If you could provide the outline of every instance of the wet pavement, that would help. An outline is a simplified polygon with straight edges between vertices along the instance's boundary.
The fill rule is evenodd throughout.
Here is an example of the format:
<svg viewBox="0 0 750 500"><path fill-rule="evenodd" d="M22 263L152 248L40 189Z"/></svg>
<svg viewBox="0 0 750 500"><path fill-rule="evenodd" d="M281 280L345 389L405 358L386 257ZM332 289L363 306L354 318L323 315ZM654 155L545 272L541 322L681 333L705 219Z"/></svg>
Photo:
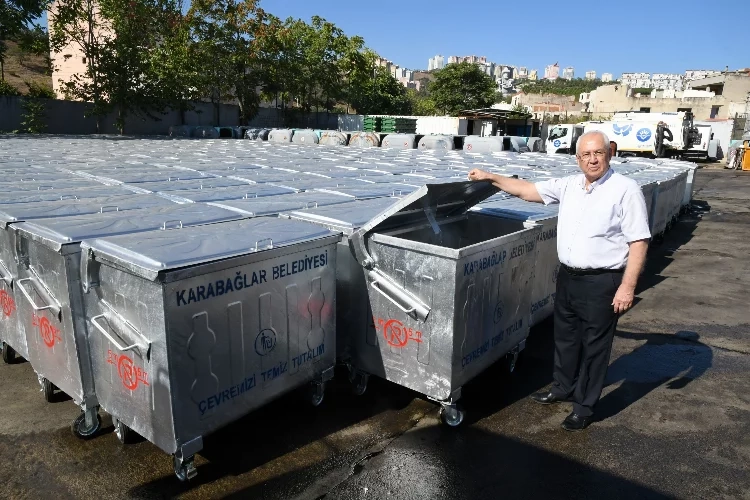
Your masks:
<svg viewBox="0 0 750 500"><path fill-rule="evenodd" d="M352 396L344 371L337 374L321 407L312 409L301 394L291 394L209 437L197 460L198 476L187 485L173 476L171 459L147 441L124 446L114 436L110 419L105 415L102 432L89 442L75 438L69 428L79 410L61 393L55 403L45 403L29 363L0 366L0 497L21 498L265 498L272 499L427 498L431 499L530 498L750 498L750 396L746 388L750 373L750 252L750 174L702 168L696 175L695 206L651 252L635 308L622 318L613 349L607 387L596 413L599 420L583 433L566 433L559 426L571 405L539 406L526 397L551 383L552 347L551 324L535 327L514 375L506 375L498 363L465 387L462 400L467 411L466 421L457 430L440 425L436 406L410 391L373 379L364 397Z"/></svg>

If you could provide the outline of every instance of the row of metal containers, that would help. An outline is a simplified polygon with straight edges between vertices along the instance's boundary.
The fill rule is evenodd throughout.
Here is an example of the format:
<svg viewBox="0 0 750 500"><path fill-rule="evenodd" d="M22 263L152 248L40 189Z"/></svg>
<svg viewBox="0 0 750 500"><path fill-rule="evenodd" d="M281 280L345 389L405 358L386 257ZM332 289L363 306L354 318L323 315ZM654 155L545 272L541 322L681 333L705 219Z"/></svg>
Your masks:
<svg viewBox="0 0 750 500"><path fill-rule="evenodd" d="M146 210L135 208L147 198L158 206L166 199L135 194L130 207L121 201L114 214L103 214L98 202L62 201L48 203L47 211L38 204L15 204L6 218L4 249L12 250L16 274L9 268L5 288L28 340L26 355L52 391L51 380L81 405L83 412L74 424L77 433L84 436L96 432L99 405L113 415L119 434L131 427L169 453L174 453L177 476L185 478L193 475L192 456L201 448L202 436L276 396L313 378L320 389L335 359L334 312L336 253L333 246L340 236L315 225L266 218L191 227L187 226L237 218L237 213L200 205ZM461 384L490 361L522 343L526 327L521 320L507 334L497 331L498 315L472 320L477 329L459 328L463 336L455 335L453 327L469 320L460 313L445 285L455 288L462 261L484 251L500 270L505 259L525 256L511 273L524 290L523 276L530 271L535 228L495 228L485 241L477 241L475 215L465 214L468 203L457 209L455 199L478 201L492 192L475 184L441 185L395 203L393 199L370 201L369 216L389 207L399 222L393 225L386 216L361 234L363 243L377 226L377 236L392 237L387 231L423 232L424 226L450 229L438 241L420 242L428 236L394 236L396 247L421 243L423 248L399 249L403 252L433 251L432 268L412 279L431 280L445 293L436 300L451 300L446 311L432 311L434 304L412 294L399 279L408 271L376 264L388 260L388 245L374 255L367 277L373 317L383 318L384 343L377 339L350 364L359 372L402 374L409 365L408 348L420 346L419 366L411 367L432 380L422 392L451 405ZM492 331L482 323L490 318L495 326L491 350L484 363L476 362L489 348L469 349ZM485 278L482 298L499 298L502 279L489 273ZM462 305L488 312L480 297L470 287ZM524 317L529 307L515 305L525 294L509 293L504 304ZM438 211L431 222L422 207L423 197ZM452 363L458 345L463 355L460 368ZM40 211L60 216L53 220L33 215ZM343 351L356 346L356 339L342 342ZM460 413L445 418L450 423L459 423ZM99 215L80 217L72 215L98 210ZM525 237L522 247L509 248ZM401 380L406 387L420 383ZM473 239L461 240L462 231ZM373 368L380 359L381 372Z"/></svg>

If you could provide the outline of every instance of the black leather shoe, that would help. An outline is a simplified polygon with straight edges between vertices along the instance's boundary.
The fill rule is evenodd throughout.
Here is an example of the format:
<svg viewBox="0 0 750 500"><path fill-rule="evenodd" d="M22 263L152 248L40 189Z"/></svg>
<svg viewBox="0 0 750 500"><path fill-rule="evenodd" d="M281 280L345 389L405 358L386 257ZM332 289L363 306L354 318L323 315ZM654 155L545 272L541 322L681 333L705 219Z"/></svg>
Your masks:
<svg viewBox="0 0 750 500"><path fill-rule="evenodd" d="M588 427L593 421L593 416L584 417L573 412L565 418L562 424L562 428L568 431L581 431Z"/></svg>
<svg viewBox="0 0 750 500"><path fill-rule="evenodd" d="M568 401L568 399L560 396L555 395L549 391L544 392L533 393L530 397L533 401L538 403L547 405L562 402Z"/></svg>

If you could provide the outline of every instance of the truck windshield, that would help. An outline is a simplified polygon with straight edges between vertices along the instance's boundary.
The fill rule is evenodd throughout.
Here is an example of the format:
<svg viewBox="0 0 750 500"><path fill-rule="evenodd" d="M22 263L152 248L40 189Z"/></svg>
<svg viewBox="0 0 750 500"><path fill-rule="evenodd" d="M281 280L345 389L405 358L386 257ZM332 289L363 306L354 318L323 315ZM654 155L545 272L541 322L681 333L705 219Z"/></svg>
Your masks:
<svg viewBox="0 0 750 500"><path fill-rule="evenodd" d="M551 140L557 139L566 136L568 132L568 128L556 126L551 129L548 139Z"/></svg>

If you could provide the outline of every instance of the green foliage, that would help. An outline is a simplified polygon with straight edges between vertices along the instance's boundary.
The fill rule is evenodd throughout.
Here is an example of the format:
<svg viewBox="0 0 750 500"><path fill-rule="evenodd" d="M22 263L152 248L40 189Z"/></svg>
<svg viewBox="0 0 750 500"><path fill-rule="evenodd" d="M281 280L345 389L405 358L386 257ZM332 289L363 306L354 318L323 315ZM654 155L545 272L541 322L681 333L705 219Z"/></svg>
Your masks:
<svg viewBox="0 0 750 500"><path fill-rule="evenodd" d="M469 63L461 63L459 64L451 64L435 73L435 81L429 85L429 92L436 105L437 109L445 113L456 114L461 110L483 108L491 106L495 101L497 87L493 79L480 70L477 65Z"/></svg>
<svg viewBox="0 0 750 500"><path fill-rule="evenodd" d="M575 78L571 80L562 79L531 81L521 86L521 91L528 94L551 94L558 95L575 96L577 101L580 94L592 91L603 84L600 79L591 80L587 80L579 78Z"/></svg>
<svg viewBox="0 0 750 500"><path fill-rule="evenodd" d="M502 93L498 92L495 95L495 104L503 103L507 104L511 104L512 100L512 96L511 95L505 96L504 97Z"/></svg>
<svg viewBox="0 0 750 500"><path fill-rule="evenodd" d="M638 94L650 95L653 89L649 88L634 88L633 87L632 92L633 95Z"/></svg>
<svg viewBox="0 0 750 500"><path fill-rule="evenodd" d="M22 106L23 112L21 116L22 119L21 124L22 127L21 132L33 134L42 134L46 129L46 112L44 102L33 98L24 98L22 101Z"/></svg>
<svg viewBox="0 0 750 500"><path fill-rule="evenodd" d="M411 102L404 86L397 80L383 67L375 67L374 72L374 78L367 81L357 89L357 93L349 98L351 103L359 114L380 114L407 115L411 113Z"/></svg>
<svg viewBox="0 0 750 500"><path fill-rule="evenodd" d="M419 92L414 89L407 89L407 95L411 103L411 113L416 116L433 116L438 115L438 111L434 101L425 90L419 91Z"/></svg>
<svg viewBox="0 0 750 500"><path fill-rule="evenodd" d="M49 4L48 0L2 0L0 3L0 80L4 80L4 65L7 54L7 49L6 40L18 40L32 22L43 14Z"/></svg>
<svg viewBox="0 0 750 500"><path fill-rule="evenodd" d="M8 83L4 80L0 80L0 96L19 96L20 92L14 87Z"/></svg>
<svg viewBox="0 0 750 500"><path fill-rule="evenodd" d="M27 96L35 98L44 98L53 99L56 97L54 91L50 88L42 84L36 82L30 81L32 82L26 81L24 82L28 88Z"/></svg>
<svg viewBox="0 0 750 500"><path fill-rule="evenodd" d="M25 59L28 55L32 55L44 57L46 63L48 68L48 73L51 74L51 65L50 54L49 35L46 29L40 26L35 26L25 29L18 35L17 39L19 51L18 56L19 64L24 65Z"/></svg>

